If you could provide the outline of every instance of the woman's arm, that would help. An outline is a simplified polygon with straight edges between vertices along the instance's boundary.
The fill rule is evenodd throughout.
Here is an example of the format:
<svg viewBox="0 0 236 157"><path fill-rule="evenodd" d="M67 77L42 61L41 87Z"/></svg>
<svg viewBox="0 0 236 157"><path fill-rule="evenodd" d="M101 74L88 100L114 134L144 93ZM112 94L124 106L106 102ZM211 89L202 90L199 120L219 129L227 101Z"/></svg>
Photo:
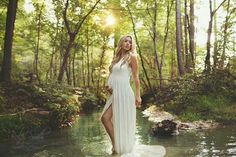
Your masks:
<svg viewBox="0 0 236 157"><path fill-rule="evenodd" d="M139 107L141 106L141 102L140 91L140 83L139 78L138 65L137 56L135 55L131 55L130 65L132 70L132 75L135 83L136 91L136 106Z"/></svg>

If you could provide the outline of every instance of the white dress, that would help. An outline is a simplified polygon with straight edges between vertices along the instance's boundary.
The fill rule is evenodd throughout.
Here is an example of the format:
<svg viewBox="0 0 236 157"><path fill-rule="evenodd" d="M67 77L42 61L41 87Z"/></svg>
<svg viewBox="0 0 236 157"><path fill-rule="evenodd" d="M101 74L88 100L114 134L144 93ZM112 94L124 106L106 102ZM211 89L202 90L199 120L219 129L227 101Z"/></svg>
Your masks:
<svg viewBox="0 0 236 157"><path fill-rule="evenodd" d="M162 146L152 147L140 145L135 145L135 141L136 119L136 113L135 98L134 93L130 85L130 78L132 75L131 69L127 63L123 63L123 59L113 65L112 71L108 79L108 85L112 90L112 95L108 99L104 107L103 111L101 115L103 115L112 104L112 109L113 115L112 120L113 124L114 132L115 149L118 154L124 156L124 157L128 156L132 157L136 156L138 157L143 155L146 157L148 152L151 153L154 149L154 154L158 155L163 156L163 152L165 155L165 150Z"/></svg>
<svg viewBox="0 0 236 157"><path fill-rule="evenodd" d="M108 79L108 86L112 89L112 93L106 103L102 114L112 105L112 109L113 115L112 119L114 130L115 150L116 150L118 154L122 154L131 152L135 142L135 133L136 115L135 98L134 93L130 85L130 77L132 73L130 68L126 62L122 64L123 60L121 59L120 61L113 65L112 71Z"/></svg>

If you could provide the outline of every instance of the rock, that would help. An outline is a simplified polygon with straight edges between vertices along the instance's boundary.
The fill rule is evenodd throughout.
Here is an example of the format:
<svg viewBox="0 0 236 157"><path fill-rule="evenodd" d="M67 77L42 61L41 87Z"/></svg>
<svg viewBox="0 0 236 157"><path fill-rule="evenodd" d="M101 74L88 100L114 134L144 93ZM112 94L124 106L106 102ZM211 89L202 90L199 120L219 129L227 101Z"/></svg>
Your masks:
<svg viewBox="0 0 236 157"><path fill-rule="evenodd" d="M175 118L176 117L171 114L165 111L163 111L159 109L155 106L153 106L155 105L151 106L147 109L142 112L144 115L144 117L149 117L148 119L149 121L157 123L162 121L165 120L174 120Z"/></svg>
<svg viewBox="0 0 236 157"><path fill-rule="evenodd" d="M219 124L210 120L205 121L199 120L200 121L188 122L180 122L178 126L178 129L181 130L188 130L186 131L190 130L209 129L216 128Z"/></svg>
<svg viewBox="0 0 236 157"><path fill-rule="evenodd" d="M167 112L160 109L154 105L151 106L142 112L144 115L144 117L148 117L148 120L155 123L153 127L152 128L152 133L155 135L175 135L179 134L179 131L186 131L203 129L207 129L216 128L219 124L210 120L206 121L201 121L203 120L191 122L182 122L178 120L177 121L177 116L171 114Z"/></svg>
<svg viewBox="0 0 236 157"><path fill-rule="evenodd" d="M157 136L164 136L162 135L166 136L173 135L178 133L177 128L177 123L170 120L164 120L155 124L154 125L152 128L152 133Z"/></svg>

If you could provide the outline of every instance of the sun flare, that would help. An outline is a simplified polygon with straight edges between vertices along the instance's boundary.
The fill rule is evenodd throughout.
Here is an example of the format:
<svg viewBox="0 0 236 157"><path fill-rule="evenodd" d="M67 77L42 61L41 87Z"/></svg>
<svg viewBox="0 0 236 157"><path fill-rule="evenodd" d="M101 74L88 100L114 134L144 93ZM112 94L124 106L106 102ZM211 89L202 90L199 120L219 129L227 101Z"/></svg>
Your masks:
<svg viewBox="0 0 236 157"><path fill-rule="evenodd" d="M115 19L112 15L109 15L106 19L106 25L110 26L115 24L116 20Z"/></svg>

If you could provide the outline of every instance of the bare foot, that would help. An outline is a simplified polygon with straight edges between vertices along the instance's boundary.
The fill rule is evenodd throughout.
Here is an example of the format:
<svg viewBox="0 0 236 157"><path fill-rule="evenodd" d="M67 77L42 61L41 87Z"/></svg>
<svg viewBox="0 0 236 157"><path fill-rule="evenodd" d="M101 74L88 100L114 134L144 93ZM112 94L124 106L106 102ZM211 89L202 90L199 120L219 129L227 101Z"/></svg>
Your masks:
<svg viewBox="0 0 236 157"><path fill-rule="evenodd" d="M112 147L112 155L113 155L117 154L116 149L115 151L114 147Z"/></svg>

